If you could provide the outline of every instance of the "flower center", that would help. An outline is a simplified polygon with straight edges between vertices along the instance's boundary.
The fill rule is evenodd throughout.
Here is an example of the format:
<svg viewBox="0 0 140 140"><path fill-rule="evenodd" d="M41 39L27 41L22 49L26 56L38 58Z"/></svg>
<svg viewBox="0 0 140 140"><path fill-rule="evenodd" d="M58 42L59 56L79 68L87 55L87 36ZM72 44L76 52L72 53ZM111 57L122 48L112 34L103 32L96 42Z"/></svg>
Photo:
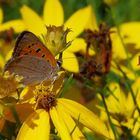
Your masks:
<svg viewBox="0 0 140 140"><path fill-rule="evenodd" d="M56 98L54 94L50 93L49 94L43 95L42 95L41 99L40 97L36 100L38 101L37 108L40 109L42 109L40 108L47 110L45 111L49 111L51 107L56 106Z"/></svg>

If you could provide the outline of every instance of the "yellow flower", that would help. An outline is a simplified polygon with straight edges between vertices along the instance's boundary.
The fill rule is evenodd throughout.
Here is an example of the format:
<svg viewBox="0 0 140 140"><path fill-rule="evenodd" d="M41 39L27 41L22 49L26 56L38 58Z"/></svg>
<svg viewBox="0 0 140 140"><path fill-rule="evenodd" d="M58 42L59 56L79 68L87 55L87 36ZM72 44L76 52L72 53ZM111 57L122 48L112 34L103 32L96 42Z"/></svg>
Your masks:
<svg viewBox="0 0 140 140"><path fill-rule="evenodd" d="M78 62L75 55L74 56L74 52L81 51L85 51L85 49L86 43L80 38L75 39L75 37L79 35L84 29L89 19L91 12L91 6L88 6L84 8L79 10L76 12L64 23L64 15L63 8L59 0L46 0L44 7L43 13L43 17L42 18L37 15L33 10L26 6L25 5L21 7L21 14L28 30L29 30L37 35L41 36L42 34L45 35L46 35L46 29L45 25L49 26L50 25L55 25L57 26L64 25L65 28L70 28L72 31L68 34L67 41L73 41L70 47L64 51L63 56L63 67L68 70L70 71L77 72L79 71Z"/></svg>
<svg viewBox="0 0 140 140"><path fill-rule="evenodd" d="M28 140L32 138L32 139L37 140L48 140L55 135L51 135L51 130L54 129L52 133L56 135L56 137L60 137L63 140L76 140L85 139L85 138L82 132L79 127L79 123L82 124L94 132L99 134L105 137L109 138L109 135L106 127L104 123L92 112L80 104L68 99L61 98L57 98L58 94L60 93L60 89L62 85L63 77L61 74L60 76L55 82L55 83L50 85L49 81L36 86L34 93L35 99L32 103L34 102L35 106L35 111L31 114L30 115L23 124L18 134L17 139L18 140ZM52 127L52 122L53 124L54 127Z"/></svg>
<svg viewBox="0 0 140 140"><path fill-rule="evenodd" d="M140 128L140 123L135 123L136 119L138 121L140 118L137 108L137 106L132 98L132 96L130 92L129 92L127 97L123 90L119 85L118 83L111 83L109 86L111 92L113 93L107 98L106 99L106 103L111 116L111 118L114 124L119 127L122 128L122 126L124 126L131 130L133 135L135 136L139 129L138 130L138 125ZM140 79L137 79L132 86L132 89L136 97L137 104L139 104L140 99L139 97L140 93L139 86ZM103 111L102 110L101 117L104 120L108 119L104 116L106 116L106 113ZM140 132L139 135L140 137Z"/></svg>

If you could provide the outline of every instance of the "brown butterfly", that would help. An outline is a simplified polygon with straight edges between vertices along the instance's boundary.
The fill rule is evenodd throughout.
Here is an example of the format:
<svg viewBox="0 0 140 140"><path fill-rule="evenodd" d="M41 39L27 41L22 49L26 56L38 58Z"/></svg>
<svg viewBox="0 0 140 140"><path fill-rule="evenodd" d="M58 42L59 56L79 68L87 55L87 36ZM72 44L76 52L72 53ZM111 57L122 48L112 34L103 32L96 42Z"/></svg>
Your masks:
<svg viewBox="0 0 140 140"><path fill-rule="evenodd" d="M28 31L25 31L21 33L16 42L14 50L11 58L7 63L4 68L4 72L7 71L11 72L9 73L14 73L18 75L23 76L23 81L22 79L23 84L27 85L30 84L38 83L44 80L52 80L56 77L59 67L57 62L55 58L52 54L42 42L32 33Z"/></svg>

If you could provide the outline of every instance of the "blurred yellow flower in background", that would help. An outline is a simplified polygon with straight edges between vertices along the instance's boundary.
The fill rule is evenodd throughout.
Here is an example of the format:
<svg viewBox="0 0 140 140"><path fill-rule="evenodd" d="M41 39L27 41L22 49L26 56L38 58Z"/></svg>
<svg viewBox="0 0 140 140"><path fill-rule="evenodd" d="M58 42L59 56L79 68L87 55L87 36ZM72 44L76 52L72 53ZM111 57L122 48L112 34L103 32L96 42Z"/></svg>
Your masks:
<svg viewBox="0 0 140 140"><path fill-rule="evenodd" d="M139 111L137 107L137 105L132 98L132 96L130 92L133 92L131 91L127 92L129 93L124 93L124 91L121 86L117 83L113 82L115 83L110 83L109 88L112 93L105 99L109 112L110 113L113 124L115 124L117 127L116 132L122 133L121 128L126 127L132 131L132 135L136 136L137 134L138 138L140 135L139 130L140 124L138 120L140 119L139 115ZM139 105L139 98L140 92L138 84L140 81L139 77L134 83L132 86L132 89L135 94L136 100ZM102 109L101 113L101 117L103 120L107 120L107 118L106 114Z"/></svg>
<svg viewBox="0 0 140 140"><path fill-rule="evenodd" d="M28 30L29 30L39 36L40 36L43 34L45 36L47 34L45 25L49 26L50 25L55 25L57 26L64 25L65 28L70 28L72 31L68 34L67 39L68 43L69 41L73 41L72 42L71 46L66 49L63 53L63 67L68 70L74 72L78 72L79 70L78 62L76 57L73 52L84 51L86 50L86 44L83 39L79 38L74 38L76 37L83 31L86 26L86 25L89 20L91 12L91 6L88 6L77 11L64 23L64 15L63 8L59 0L46 0L44 7L43 14L43 18L39 17L33 10L26 6L25 5L21 7L21 14L23 18L23 20Z"/></svg>

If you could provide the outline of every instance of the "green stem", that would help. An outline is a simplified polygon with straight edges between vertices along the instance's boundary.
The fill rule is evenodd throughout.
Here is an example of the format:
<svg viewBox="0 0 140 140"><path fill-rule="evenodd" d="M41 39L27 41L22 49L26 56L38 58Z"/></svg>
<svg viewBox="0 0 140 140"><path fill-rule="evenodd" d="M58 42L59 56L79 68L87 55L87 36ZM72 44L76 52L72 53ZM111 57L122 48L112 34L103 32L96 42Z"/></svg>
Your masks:
<svg viewBox="0 0 140 140"><path fill-rule="evenodd" d="M114 135L115 139L116 140L117 140L116 131L115 133L115 128L110 117L110 114L105 100L104 94L101 92L99 92L100 95L102 99L105 109L105 110L107 114L108 120Z"/></svg>
<svg viewBox="0 0 140 140"><path fill-rule="evenodd" d="M17 127L20 128L21 127L21 123L15 108L13 105L9 105L11 106L9 107L14 118L17 124Z"/></svg>

